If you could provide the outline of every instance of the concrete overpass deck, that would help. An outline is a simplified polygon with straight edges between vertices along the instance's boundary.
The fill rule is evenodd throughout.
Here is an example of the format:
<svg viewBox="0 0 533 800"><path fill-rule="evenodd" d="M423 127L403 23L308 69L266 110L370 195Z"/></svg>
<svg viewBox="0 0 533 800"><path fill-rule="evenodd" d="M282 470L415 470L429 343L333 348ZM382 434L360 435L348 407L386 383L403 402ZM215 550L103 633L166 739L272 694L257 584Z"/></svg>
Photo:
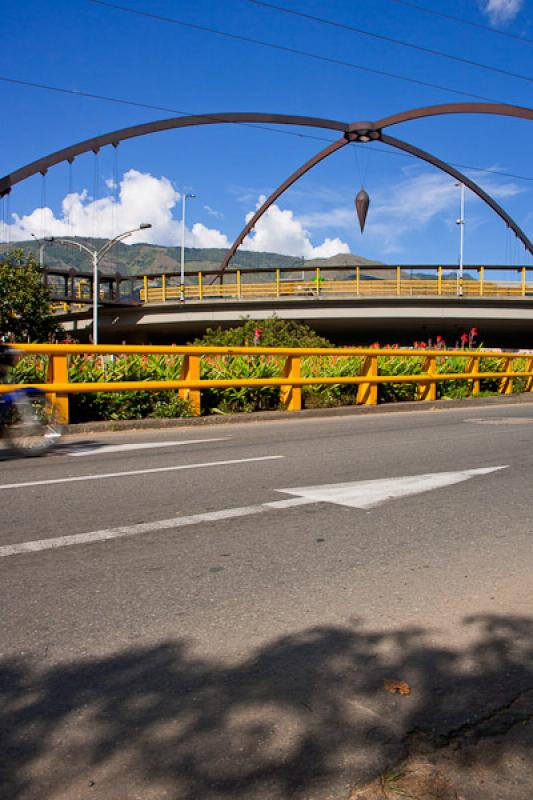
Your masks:
<svg viewBox="0 0 533 800"><path fill-rule="evenodd" d="M410 344L414 340L426 340L441 335L452 347L460 334L475 326L479 331L480 339L485 345L527 348L533 347L533 297L430 297L426 296L394 297L315 296L252 300L213 300L155 303L132 307L102 308L100 312L100 340L104 342L153 343L183 343L203 334L207 327L229 327L237 325L245 317L262 320L275 316L281 319L296 320L309 324L314 330L340 344L363 344L372 342ZM81 341L88 341L91 333L92 309L88 308L82 311L66 313L61 318L66 329Z"/></svg>

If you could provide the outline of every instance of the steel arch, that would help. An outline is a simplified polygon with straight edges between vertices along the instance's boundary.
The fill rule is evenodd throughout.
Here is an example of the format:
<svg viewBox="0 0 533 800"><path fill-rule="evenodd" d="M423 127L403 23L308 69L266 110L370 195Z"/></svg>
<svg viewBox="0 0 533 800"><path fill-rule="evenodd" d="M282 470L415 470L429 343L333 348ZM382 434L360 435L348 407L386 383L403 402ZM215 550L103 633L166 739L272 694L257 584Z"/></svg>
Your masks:
<svg viewBox="0 0 533 800"><path fill-rule="evenodd" d="M499 216L521 241L529 252L533 254L533 244L519 226L501 206L477 184L458 170L435 156L402 140L381 133L380 141L410 154L440 169L464 184L490 207ZM238 235L227 252L220 267L220 275L224 272L240 246L246 237L272 204L288 189L307 172L317 164L338 150L350 141L349 137L344 137L321 151L299 168L273 191Z"/></svg>
<svg viewBox="0 0 533 800"><path fill-rule="evenodd" d="M380 139L385 143L405 151L441 169L465 184L497 213L515 233L529 251L533 254L533 247L531 241L511 217L480 187L457 170L429 153L401 140L382 134L383 129L408 121L434 116L453 114L489 114L533 120L533 109L507 104L475 103L456 103L429 106L398 113L374 122L345 122L320 118L278 114L248 113L222 113L176 117L129 127L83 141L36 160L5 176L0 179L0 197L9 193L14 185L38 173L45 174L50 167L65 161L71 162L79 155L91 151L98 152L101 147L111 144L116 147L121 141L161 131L210 124L240 124L269 123L312 127L342 131L345 137L329 145L298 169L273 192L241 232L226 255L219 271L222 275L241 242L272 203L291 185L314 166L350 141L363 142Z"/></svg>
<svg viewBox="0 0 533 800"><path fill-rule="evenodd" d="M117 146L120 142L133 138L167 130L211 124L251 124L255 123L292 125L341 131L346 134L364 134L372 131L379 139L380 131L384 128L408 121L437 115L456 114L487 114L528 119L533 119L533 109L509 104L469 103L456 103L423 107L396 114L374 122L355 122L349 123L321 118L293 115L238 112L239 113L220 113L174 117L128 127L88 139L60 150L36 160L0 178L0 197L9 192L14 185L38 173L46 173L49 168L61 162L74 160L78 155L93 151L98 151L101 147L109 145Z"/></svg>

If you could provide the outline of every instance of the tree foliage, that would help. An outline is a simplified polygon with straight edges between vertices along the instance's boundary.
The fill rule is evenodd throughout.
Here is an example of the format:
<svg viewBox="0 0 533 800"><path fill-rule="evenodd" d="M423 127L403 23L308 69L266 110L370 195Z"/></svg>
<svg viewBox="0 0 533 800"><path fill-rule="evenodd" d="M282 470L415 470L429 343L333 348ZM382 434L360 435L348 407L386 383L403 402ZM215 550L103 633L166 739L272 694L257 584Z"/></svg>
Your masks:
<svg viewBox="0 0 533 800"><path fill-rule="evenodd" d="M50 309L50 297L42 282L39 268L33 257L20 249L15 249L0 256L0 336L16 342L45 342L62 338L62 329Z"/></svg>

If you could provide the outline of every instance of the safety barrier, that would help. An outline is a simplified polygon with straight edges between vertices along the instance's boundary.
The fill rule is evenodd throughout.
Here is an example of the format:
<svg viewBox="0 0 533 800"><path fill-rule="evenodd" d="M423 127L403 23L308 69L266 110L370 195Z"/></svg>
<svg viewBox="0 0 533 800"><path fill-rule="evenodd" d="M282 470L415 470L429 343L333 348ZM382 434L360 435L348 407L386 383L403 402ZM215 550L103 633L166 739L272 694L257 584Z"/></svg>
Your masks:
<svg viewBox="0 0 533 800"><path fill-rule="evenodd" d="M524 297L533 295L533 283L527 281L527 267L512 270L518 274L518 280L487 280L485 267L469 267L469 271L477 274L477 279L467 277L460 282L458 278L444 277L442 267L435 268L435 278L413 278L405 276L405 269L399 266L394 269L395 277L380 278L376 276L369 277L359 266L351 270L350 278L327 278L328 273L317 268L312 275L301 280L284 279L280 269L276 270L272 281L249 282L244 279L245 275L239 270L228 274L222 283L214 282L208 283L201 271L194 277L189 275L188 282L182 287L163 275L159 280L160 285L152 286L149 276L143 276L143 285L140 291L140 300L144 303L160 303L182 301L228 300L267 299L298 297L333 297L338 295L361 297L412 297L416 296L453 297Z"/></svg>
<svg viewBox="0 0 533 800"><path fill-rule="evenodd" d="M533 352L511 352L472 350L345 348L228 347L176 346L97 346L36 344L15 346L24 354L36 354L48 356L47 383L30 384L46 392L58 404L64 419L68 421L68 395L74 393L101 392L177 390L181 398L189 401L193 414L201 414L201 391L205 389L239 387L280 387L281 406L291 412L302 408L302 387L310 385L329 385L350 384L357 385L357 404L374 405L378 403L378 385L389 383L413 383L417 385L417 396L419 400L433 401L437 399L437 382L469 380L472 395L480 394L480 380L487 378L498 379L500 394L513 394L513 378L526 378L525 391L533 391ZM89 355L112 356L128 354L182 356L180 379L167 381L69 382L68 357L72 355ZM284 359L280 377L236 379L201 379L201 358L214 355L223 356L274 356ZM301 375L302 357L343 358L355 356L363 358L359 374L350 375L305 377ZM379 375L378 358L392 356L399 358L419 357L423 359L422 372L418 374ZM502 367L496 371L480 372L480 358L496 357ZM447 360L459 357L466 359L464 372L446 372ZM0 393L6 393L22 385L0 384ZM516 370L512 367L517 360L525 362L525 369Z"/></svg>

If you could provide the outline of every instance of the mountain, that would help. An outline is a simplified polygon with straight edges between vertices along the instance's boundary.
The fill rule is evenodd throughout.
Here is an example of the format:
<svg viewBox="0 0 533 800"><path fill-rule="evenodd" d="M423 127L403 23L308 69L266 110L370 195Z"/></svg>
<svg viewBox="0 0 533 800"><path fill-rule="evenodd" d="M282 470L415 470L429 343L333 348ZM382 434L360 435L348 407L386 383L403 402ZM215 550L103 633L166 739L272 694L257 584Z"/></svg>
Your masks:
<svg viewBox="0 0 533 800"><path fill-rule="evenodd" d="M101 266L102 273L109 274L119 272L124 275L155 274L165 272L179 272L181 261L181 248L147 244L136 244L128 245L119 242L105 259ZM230 265L230 269L267 269L300 270L304 267L326 267L369 266L383 263L376 261L372 261L349 254L339 254L333 257L307 260L297 257L265 252L238 251ZM44 265L50 268L63 269L73 269L83 272L90 272L92 264L88 255L73 246L60 245L52 242L46 244L44 251ZM190 271L200 271L205 272L215 270L219 267L226 253L226 249L214 248L207 249L193 248L185 248L185 270ZM39 257L39 245L35 240L0 245L0 255L14 248L21 248L32 253L37 261ZM94 248L100 248L107 240L79 237L78 240ZM329 273L333 278L335 273Z"/></svg>

